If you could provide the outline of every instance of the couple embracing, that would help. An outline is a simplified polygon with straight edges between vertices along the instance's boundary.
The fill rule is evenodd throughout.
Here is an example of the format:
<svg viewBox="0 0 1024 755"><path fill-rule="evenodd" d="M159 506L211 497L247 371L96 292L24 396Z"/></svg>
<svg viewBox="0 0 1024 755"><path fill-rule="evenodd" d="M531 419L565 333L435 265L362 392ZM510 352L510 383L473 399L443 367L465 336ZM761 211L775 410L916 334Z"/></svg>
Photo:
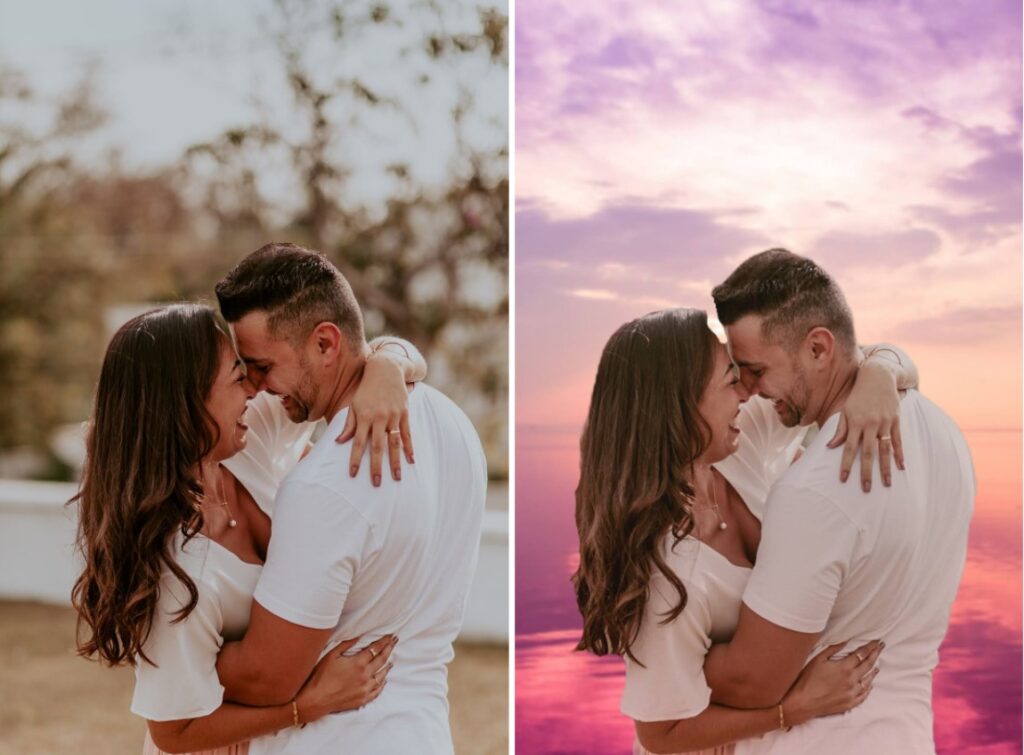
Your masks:
<svg viewBox="0 0 1024 755"><path fill-rule="evenodd" d="M269 244L246 258L216 286L220 312L199 304L172 305L138 316L115 333L105 356L87 441L87 458L79 496L79 542L86 566L72 593L80 618L80 651L112 665L132 664L137 679L131 709L149 722L144 752L291 753L451 753L446 674L476 564L486 485L486 461L470 421L447 397L420 382L427 368L411 344L389 337L366 344L360 308L347 281L322 255L290 244ZM328 424L316 444L309 443L316 421ZM369 469L360 462L368 442L372 450ZM387 454L391 475L380 473Z"/></svg>
<svg viewBox="0 0 1024 755"><path fill-rule="evenodd" d="M975 483L968 447L953 421L917 391L916 370L907 356L894 346L858 347L848 304L834 280L814 262L777 248L746 259L712 294L729 346L719 343L699 310L660 311L626 324L611 337L601 358L581 446L581 477L575 500L581 559L574 581L584 627L580 650L624 655L627 675L620 709L636 723L636 753L770 753L906 755L934 753L930 682L964 565ZM859 451L861 482L846 481Z"/></svg>

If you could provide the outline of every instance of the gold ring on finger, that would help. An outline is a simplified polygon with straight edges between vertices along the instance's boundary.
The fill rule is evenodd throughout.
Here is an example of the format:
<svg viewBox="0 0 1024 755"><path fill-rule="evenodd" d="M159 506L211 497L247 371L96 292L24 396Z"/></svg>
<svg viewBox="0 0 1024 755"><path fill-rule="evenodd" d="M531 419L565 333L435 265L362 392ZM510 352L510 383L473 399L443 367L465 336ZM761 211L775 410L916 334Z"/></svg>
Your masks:
<svg viewBox="0 0 1024 755"><path fill-rule="evenodd" d="M863 663L865 659L859 652L855 652L854 654L857 658L860 663Z"/></svg>
<svg viewBox="0 0 1024 755"><path fill-rule="evenodd" d="M372 660L373 659L377 658L378 653L372 646L368 646L368 648L371 653Z"/></svg>
<svg viewBox="0 0 1024 755"><path fill-rule="evenodd" d="M390 435L399 434L401 433L400 429L391 429L386 432Z"/></svg>
<svg viewBox="0 0 1024 755"><path fill-rule="evenodd" d="M887 435L883 436L879 436L879 441L891 441L891 436Z"/></svg>

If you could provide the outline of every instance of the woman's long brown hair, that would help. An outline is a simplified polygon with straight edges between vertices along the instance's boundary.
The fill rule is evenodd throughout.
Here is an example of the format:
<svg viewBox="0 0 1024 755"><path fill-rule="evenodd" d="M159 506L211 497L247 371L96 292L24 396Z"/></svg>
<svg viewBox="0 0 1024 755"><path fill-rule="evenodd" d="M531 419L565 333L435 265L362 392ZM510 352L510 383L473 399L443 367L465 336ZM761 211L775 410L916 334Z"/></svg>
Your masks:
<svg viewBox="0 0 1024 755"><path fill-rule="evenodd" d="M579 566L573 577L578 606L583 618L583 636L576 649L603 655L611 653L626 655L639 662L630 649L641 628L652 573L656 568L678 592L678 601L662 622L674 620L685 607L687 596L682 580L666 565L662 550L664 538L670 532L676 544L693 529L691 504L694 492L687 478L692 465L710 442L710 430L697 409L712 372L716 339L708 328L706 314L700 310L676 309L652 313L622 326L610 337L600 360L587 419L581 439L581 472L576 494L576 520L580 544Z"/></svg>
<svg viewBox="0 0 1024 755"><path fill-rule="evenodd" d="M72 602L78 613L78 653L112 665L135 664L138 657L149 660L142 650L153 624L162 572L167 569L185 586L190 598L174 620L183 620L197 604L198 588L174 559L174 536L180 531L188 540L203 524L194 502L203 490L196 474L198 463L216 445L215 426L204 405L219 367L220 340L213 309L203 305L181 304L152 311L130 320L114 335L106 352L97 389L94 412L87 436L87 455L77 502L79 507L77 543L86 567L72 589Z"/></svg>

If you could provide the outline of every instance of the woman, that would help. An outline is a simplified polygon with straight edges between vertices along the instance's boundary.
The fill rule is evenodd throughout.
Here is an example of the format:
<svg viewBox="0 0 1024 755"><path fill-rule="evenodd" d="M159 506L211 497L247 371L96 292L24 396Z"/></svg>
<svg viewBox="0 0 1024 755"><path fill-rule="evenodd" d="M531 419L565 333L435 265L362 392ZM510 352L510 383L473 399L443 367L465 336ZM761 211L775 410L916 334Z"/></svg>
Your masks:
<svg viewBox="0 0 1024 755"><path fill-rule="evenodd" d="M575 498L581 562L573 580L585 627L578 649L625 655L626 679L621 710L635 720L640 741L646 740L645 722L674 721L674 750L730 753L737 740L847 710L861 703L870 691L881 643L868 643L840 662L827 662L843 645L826 648L807 666L778 708L742 711L713 704L703 674L703 660L712 642L727 641L736 627L742 594L760 541L760 512L772 482L798 454L806 428L783 428L767 400L749 398L726 351L708 327L704 311L679 309L653 313L621 327L609 340L601 359L581 444L581 475ZM847 407L865 402L862 387L855 388ZM872 406L890 397L869 395ZM638 740L634 751L646 752Z"/></svg>
<svg viewBox="0 0 1024 755"><path fill-rule="evenodd" d="M290 423L280 403L264 392L257 398L225 324L208 306L187 304L164 307L131 320L113 336L103 363L87 445L87 458L80 492L79 543L86 565L72 592L82 630L79 652L112 665L133 664L137 682L131 710L150 721L145 753L209 751L240 755L248 751L248 739L372 702L384 689L394 637L382 637L351 657L342 655L355 641L345 643L325 655L295 699L287 705L259 708L225 703L214 665L222 641L239 638L246 631L252 594L266 554L271 529L269 516L278 484L304 452L313 425ZM372 391L377 380L368 365L361 392ZM388 389L405 401L405 384L399 381Z"/></svg>

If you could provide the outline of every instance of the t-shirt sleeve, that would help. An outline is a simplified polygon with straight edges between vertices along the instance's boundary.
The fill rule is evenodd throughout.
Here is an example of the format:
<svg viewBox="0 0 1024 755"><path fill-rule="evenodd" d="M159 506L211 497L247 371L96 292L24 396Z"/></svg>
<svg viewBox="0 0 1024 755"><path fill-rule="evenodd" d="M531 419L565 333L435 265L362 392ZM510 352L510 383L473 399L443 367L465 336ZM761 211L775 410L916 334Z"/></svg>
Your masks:
<svg viewBox="0 0 1024 755"><path fill-rule="evenodd" d="M247 449L243 451L259 466L269 471L275 483L279 484L301 458L317 423L307 422L298 423L292 422L278 399L264 391L258 394L249 404L245 420L249 428Z"/></svg>
<svg viewBox="0 0 1024 755"><path fill-rule="evenodd" d="M151 632L142 649L154 665L139 657L135 667L135 687L131 707L132 712L149 720L162 721L196 718L208 715L221 706L224 692L216 672L216 659L222 643L222 614L219 603L212 590L197 581L198 603L183 621L173 623L177 611L188 601L188 591L173 574L165 573Z"/></svg>
<svg viewBox="0 0 1024 755"><path fill-rule="evenodd" d="M811 491L786 484L777 484L769 495L756 564L743 596L743 602L761 617L779 626L799 632L816 633L824 629L841 586L852 565L859 532L857 526L829 499Z"/></svg>
<svg viewBox="0 0 1024 755"><path fill-rule="evenodd" d="M361 564L374 553L373 526L358 509L336 492L315 484L297 481L285 481L275 505L276 515L266 561L253 598L272 613L290 622L311 628L324 629L336 626L353 580Z"/></svg>
<svg viewBox="0 0 1024 755"><path fill-rule="evenodd" d="M630 659L626 658L626 677L620 710L627 716L637 721L658 721L690 718L698 715L709 706L711 691L705 680L703 664L711 643L709 636L711 622L706 593L689 582L683 582L687 592L687 603L680 615L666 624L662 624L666 614L678 601L678 593L668 580L661 575L654 577L639 636L630 648L643 666Z"/></svg>
<svg viewBox="0 0 1024 755"><path fill-rule="evenodd" d="M768 400L758 397L753 397L742 405L737 423L741 431L736 452L714 465L737 491L750 511L760 520L763 516L764 504L771 486L789 467L806 433L806 427L787 428L782 424Z"/></svg>
<svg viewBox="0 0 1024 755"><path fill-rule="evenodd" d="M802 426L787 427L782 423L769 400L755 395L743 404L737 422L741 431L750 441L747 452L765 464L766 473L773 477L770 472L775 466L774 462L779 461L783 468L790 463L808 428Z"/></svg>

